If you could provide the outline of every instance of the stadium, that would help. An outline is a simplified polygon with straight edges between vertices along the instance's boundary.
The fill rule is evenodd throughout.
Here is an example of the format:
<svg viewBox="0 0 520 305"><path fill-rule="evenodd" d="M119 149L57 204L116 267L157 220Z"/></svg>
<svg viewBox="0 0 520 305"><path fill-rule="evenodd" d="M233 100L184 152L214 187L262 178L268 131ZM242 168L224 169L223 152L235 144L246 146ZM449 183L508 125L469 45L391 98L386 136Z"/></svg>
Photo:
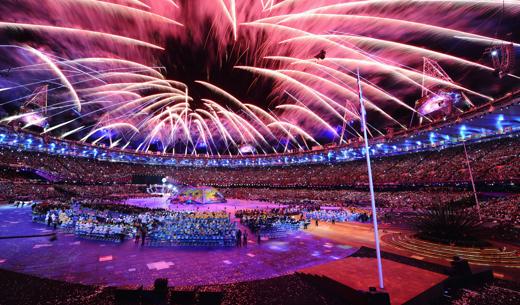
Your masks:
<svg viewBox="0 0 520 305"><path fill-rule="evenodd" d="M520 115L520 21L520 1L507 0L1 0L0 9L0 305L33 304L239 304L305 304L450 305L520 304Z"/></svg>

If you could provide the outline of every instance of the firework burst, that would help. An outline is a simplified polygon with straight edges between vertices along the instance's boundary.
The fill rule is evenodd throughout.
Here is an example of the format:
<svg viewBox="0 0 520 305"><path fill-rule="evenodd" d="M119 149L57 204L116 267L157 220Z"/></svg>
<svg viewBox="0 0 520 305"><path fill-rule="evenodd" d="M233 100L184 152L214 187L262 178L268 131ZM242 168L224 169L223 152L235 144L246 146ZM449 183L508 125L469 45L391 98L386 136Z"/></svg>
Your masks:
<svg viewBox="0 0 520 305"><path fill-rule="evenodd" d="M386 127L407 129L412 116L430 117L419 114L414 104L422 94L440 86L461 92L471 105L481 104L517 85L520 79L514 69L502 81L494 78L491 60L481 55L487 47L512 43L518 46L513 29L520 13L519 1L485 0L374 0L352 1L326 0L7 0L0 3L0 54L0 106L3 123L15 123L25 118L22 128L61 138L141 152L154 151L165 153L218 155L225 154L241 154L240 146L253 146L253 152L268 154L332 143L341 144L352 138L358 138L357 126L359 118L355 70L360 68L369 115L369 130L372 135L381 135ZM451 80L423 72L426 59L437 63L449 72Z"/></svg>

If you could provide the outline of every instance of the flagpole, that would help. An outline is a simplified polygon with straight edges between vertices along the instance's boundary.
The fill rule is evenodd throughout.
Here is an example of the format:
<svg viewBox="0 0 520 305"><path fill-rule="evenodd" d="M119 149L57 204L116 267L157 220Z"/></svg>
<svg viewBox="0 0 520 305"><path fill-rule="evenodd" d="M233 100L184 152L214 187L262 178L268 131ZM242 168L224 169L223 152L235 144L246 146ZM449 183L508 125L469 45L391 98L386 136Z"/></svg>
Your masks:
<svg viewBox="0 0 520 305"><path fill-rule="evenodd" d="M367 164L368 172L370 194L371 196L372 215L374 231L374 235L375 241L378 270L379 288L384 289L383 273L382 266L379 237L378 231L377 216L374 191L372 174L369 148L368 141L366 123L366 113L362 93L360 78L359 67L357 70L357 83L358 87L359 99L361 110L361 120L364 137L365 147L365 152Z"/></svg>
<svg viewBox="0 0 520 305"><path fill-rule="evenodd" d="M476 189L473 176L472 170L465 143L466 142L464 138L463 140L463 145L466 161L470 176L470 179L472 186L474 196L476 205L477 213L480 221L482 221L482 218L480 210L480 206Z"/></svg>

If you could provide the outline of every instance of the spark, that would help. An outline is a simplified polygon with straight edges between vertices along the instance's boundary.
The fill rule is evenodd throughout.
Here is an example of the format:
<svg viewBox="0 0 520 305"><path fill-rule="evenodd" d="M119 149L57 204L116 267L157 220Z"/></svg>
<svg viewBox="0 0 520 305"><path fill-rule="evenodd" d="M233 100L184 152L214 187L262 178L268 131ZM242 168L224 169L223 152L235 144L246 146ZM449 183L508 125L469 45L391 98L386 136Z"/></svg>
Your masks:
<svg viewBox="0 0 520 305"><path fill-rule="evenodd" d="M329 124L319 116L315 113L307 108L298 105L286 104L284 105L279 105L275 108L282 109L295 109L303 112L307 114L310 118L314 119L319 122L329 130L334 133L335 136L339 136L338 135L335 129Z"/></svg>
<svg viewBox="0 0 520 305"><path fill-rule="evenodd" d="M81 111L81 102L74 88L67 78L56 65L52 60L43 53L33 48L29 47L25 48L30 52L49 65L49 66L57 75L67 88L72 96L73 100L73 101L76 105L78 111Z"/></svg>
<svg viewBox="0 0 520 305"><path fill-rule="evenodd" d="M165 49L160 46L139 40L113 34L95 31L81 29L75 28L63 27L46 25L34 24L18 23L6 22L0 22L0 28L13 29L17 29L39 31L43 31L55 34L68 34L72 37L76 37L79 35L89 36L96 39L106 39L121 43L134 45L163 50Z"/></svg>
<svg viewBox="0 0 520 305"><path fill-rule="evenodd" d="M163 22L180 26L184 25L175 20L173 20L157 14L148 12L138 9L115 3L101 1L91 0L55 0L53 1L68 2L73 2L76 4L81 4L100 9L102 9L108 12L117 12L128 15L132 15L153 20L157 20ZM136 0L131 1L135 3L136 2L146 6L147 8L151 8L150 7Z"/></svg>
<svg viewBox="0 0 520 305"><path fill-rule="evenodd" d="M123 122L117 122L119 123L115 123L104 126L97 128L90 132L83 138L80 140L83 142L85 142L89 137L97 132L102 130L106 130L114 128L125 127L129 128L135 131L135 132L139 132L139 129L138 129L133 125L129 123Z"/></svg>

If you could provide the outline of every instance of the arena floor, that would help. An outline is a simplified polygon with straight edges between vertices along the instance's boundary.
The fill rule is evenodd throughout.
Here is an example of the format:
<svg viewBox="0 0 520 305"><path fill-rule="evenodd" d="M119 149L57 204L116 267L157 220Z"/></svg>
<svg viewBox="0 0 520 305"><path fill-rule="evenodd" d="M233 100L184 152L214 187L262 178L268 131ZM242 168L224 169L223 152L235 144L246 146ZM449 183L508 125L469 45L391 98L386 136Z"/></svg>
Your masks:
<svg viewBox="0 0 520 305"><path fill-rule="evenodd" d="M50 241L48 237L0 240L0 268L49 278L89 284L116 285L151 285L156 278L165 277L169 279L169 285L178 286L220 284L267 278L290 273L300 269L332 261L349 256L356 249L348 245L311 234L304 231L295 232L282 239L264 240L259 244L250 240L247 247L235 248L169 247L143 247L135 245L132 240L119 244L81 239L59 231L57 241ZM0 210L0 236L42 234L52 232L47 226L31 222L31 208L18 208L3 206ZM235 209L262 207L266 208L275 206L267 203L230 200L225 205L209 205L198 209L225 209L231 212ZM160 200L146 200L141 202L131 202L137 205L161 205ZM183 206L178 209L197 208L196 206Z"/></svg>
<svg viewBox="0 0 520 305"><path fill-rule="evenodd" d="M275 204L263 201L246 200L236 199L227 199L226 203L195 204L175 204L177 203L170 204L167 199L167 197L153 197L149 198L134 198L126 200L125 204L150 208L160 208L177 211L220 211L224 210L233 214L236 210L245 209L268 209L280 207L284 207L284 205Z"/></svg>

